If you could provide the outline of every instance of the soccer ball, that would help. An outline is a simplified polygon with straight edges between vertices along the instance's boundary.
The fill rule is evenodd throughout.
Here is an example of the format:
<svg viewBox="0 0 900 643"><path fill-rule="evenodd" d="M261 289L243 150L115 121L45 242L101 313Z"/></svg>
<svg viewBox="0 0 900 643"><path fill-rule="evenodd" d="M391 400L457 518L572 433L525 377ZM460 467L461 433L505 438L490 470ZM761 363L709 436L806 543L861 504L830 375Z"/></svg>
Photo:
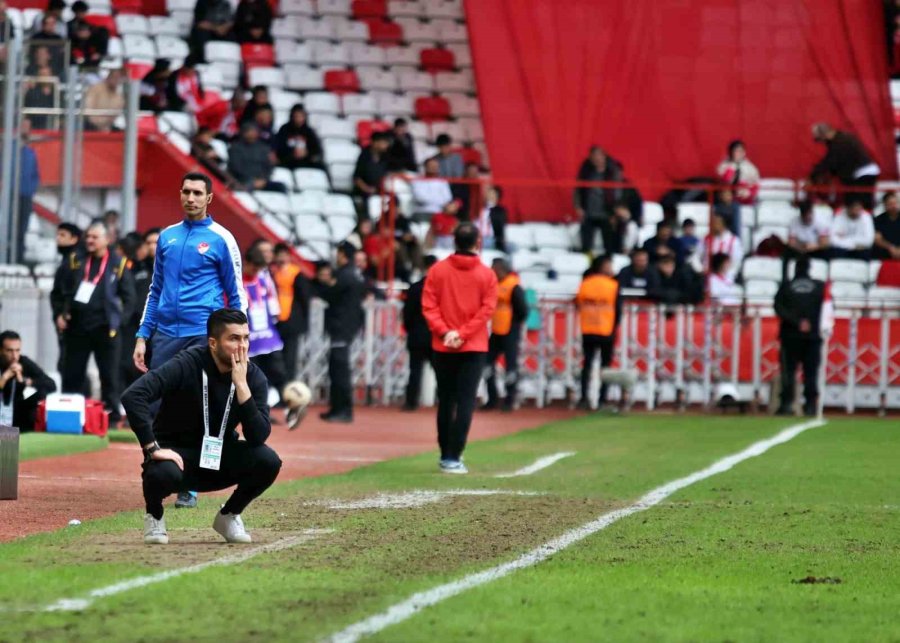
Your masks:
<svg viewBox="0 0 900 643"><path fill-rule="evenodd" d="M282 399L289 409L299 409L304 408L310 404L312 398L312 394L308 386L304 383L300 381L293 381L284 386L282 393Z"/></svg>

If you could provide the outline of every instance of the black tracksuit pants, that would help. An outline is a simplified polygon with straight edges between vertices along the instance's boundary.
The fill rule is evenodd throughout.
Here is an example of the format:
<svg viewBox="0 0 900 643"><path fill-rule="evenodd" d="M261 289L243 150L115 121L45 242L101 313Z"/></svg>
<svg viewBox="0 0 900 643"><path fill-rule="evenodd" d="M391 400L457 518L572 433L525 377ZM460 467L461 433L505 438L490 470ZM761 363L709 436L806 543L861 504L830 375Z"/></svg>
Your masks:
<svg viewBox="0 0 900 643"><path fill-rule="evenodd" d="M220 470L216 471L199 468L200 448L173 447L182 457L185 468L184 472L172 461L153 461L143 464L142 480L146 511L158 519L162 517L163 511L162 500L171 494L191 490L202 492L217 491L236 485L237 487L222 509L223 513L241 514L250 502L259 496L273 484L279 473L282 463L277 454L267 445L253 446L244 441L226 442L223 449Z"/></svg>
<svg viewBox="0 0 900 643"><path fill-rule="evenodd" d="M439 399L437 417L438 439L442 459L459 459L465 447L475 407L477 390L482 376L485 357L485 353L466 352L460 353L448 353L435 351L433 361L437 382Z"/></svg>
<svg viewBox="0 0 900 643"><path fill-rule="evenodd" d="M584 334L582 340L584 361L581 376L581 400L587 400L593 362L596 354L599 350L601 367L607 367L612 364L614 348L614 336ZM601 383L600 394L600 404L606 403L608 387L605 383Z"/></svg>
<svg viewBox="0 0 900 643"><path fill-rule="evenodd" d="M250 361L256 364L262 371L270 383L278 392L280 396L283 389L287 381L282 351L274 351L274 352L255 356L250 358Z"/></svg>
<svg viewBox="0 0 900 643"><path fill-rule="evenodd" d="M350 361L350 342L337 342L332 343L329 355L330 403L329 413L335 415L353 415L353 394Z"/></svg>
<svg viewBox="0 0 900 643"><path fill-rule="evenodd" d="M417 408L420 402L422 379L425 364L431 360L432 350L430 346L424 347L408 347L409 357L409 377L406 390L406 406L410 408Z"/></svg>
<svg viewBox="0 0 900 643"><path fill-rule="evenodd" d="M798 365L802 365L803 373L805 406L809 408L814 406L818 399L818 378L821 359L821 339L817 337L805 338L794 338L786 337L781 339L781 377L782 381L781 400L781 409L789 409L793 404L795 393L795 377Z"/></svg>
<svg viewBox="0 0 900 643"><path fill-rule="evenodd" d="M290 382L296 379L299 344L301 333L295 331L290 329L287 322L279 322L276 327L282 339L284 345L283 350L283 356L285 375L286 381Z"/></svg>
<svg viewBox="0 0 900 643"><path fill-rule="evenodd" d="M66 393L81 393L85 387L88 360L93 352L98 368L101 385L101 397L105 407L111 414L111 419L118 419L120 398L119 371L120 371L119 356L120 336L110 337L108 328L104 327L90 332L81 332L71 328L64 333L65 353L62 375L62 391Z"/></svg>
<svg viewBox="0 0 900 643"><path fill-rule="evenodd" d="M506 406L512 406L516 399L518 378L518 358L520 338L520 331L514 327L509 334L503 335L492 334L489 340L486 371L486 380L488 396L488 406L495 407L499 404L499 396L496 379L497 373L497 360L502 354L505 362Z"/></svg>

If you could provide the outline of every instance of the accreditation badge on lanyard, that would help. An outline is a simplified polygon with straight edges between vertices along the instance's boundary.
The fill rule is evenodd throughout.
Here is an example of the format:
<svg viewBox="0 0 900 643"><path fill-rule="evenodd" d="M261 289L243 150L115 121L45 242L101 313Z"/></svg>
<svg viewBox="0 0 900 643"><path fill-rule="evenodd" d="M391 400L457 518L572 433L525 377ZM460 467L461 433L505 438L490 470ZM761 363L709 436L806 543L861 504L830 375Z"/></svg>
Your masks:
<svg viewBox="0 0 900 643"><path fill-rule="evenodd" d="M207 372L202 370L203 394L204 437L202 445L199 464L200 468L218 471L220 467L226 426L235 391L235 386L232 382L223 415L219 434L216 438L210 435L208 379Z"/></svg>
<svg viewBox="0 0 900 643"><path fill-rule="evenodd" d="M83 304L88 304L98 284L105 273L109 257L108 251L102 261L98 272L96 276L93 280L89 279L90 270L93 264L94 257L92 255L87 261L85 267L84 278L80 283L74 297L74 301Z"/></svg>

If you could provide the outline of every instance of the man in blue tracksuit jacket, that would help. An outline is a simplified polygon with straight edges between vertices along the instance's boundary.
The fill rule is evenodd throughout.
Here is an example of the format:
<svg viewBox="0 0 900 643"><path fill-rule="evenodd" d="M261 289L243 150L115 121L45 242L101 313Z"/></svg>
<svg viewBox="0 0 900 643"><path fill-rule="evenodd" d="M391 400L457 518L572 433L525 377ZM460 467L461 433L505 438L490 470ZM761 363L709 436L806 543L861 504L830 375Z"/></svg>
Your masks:
<svg viewBox="0 0 900 643"><path fill-rule="evenodd" d="M183 178L180 193L181 206L186 216L182 221L163 230L159 237L152 281L138 332L133 358L136 367L142 372L148 371L145 361L148 339L151 343L150 368L156 369L180 352L194 346L207 346L207 319L213 311L227 307L247 312L247 300L242 283L242 266L240 249L232 234L209 216L207 210L213 196L211 178L201 173L188 173ZM177 505L194 506L197 501L181 493Z"/></svg>

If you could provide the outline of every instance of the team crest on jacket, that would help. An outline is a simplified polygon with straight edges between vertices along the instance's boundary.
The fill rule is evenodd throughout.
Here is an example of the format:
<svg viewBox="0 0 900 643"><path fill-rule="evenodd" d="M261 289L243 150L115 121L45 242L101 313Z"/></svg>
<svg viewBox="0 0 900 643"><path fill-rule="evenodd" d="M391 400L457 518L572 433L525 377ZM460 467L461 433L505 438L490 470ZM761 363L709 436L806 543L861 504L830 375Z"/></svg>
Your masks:
<svg viewBox="0 0 900 643"><path fill-rule="evenodd" d="M200 254L205 254L209 249L209 244L205 242L201 242L197 247L198 250Z"/></svg>

